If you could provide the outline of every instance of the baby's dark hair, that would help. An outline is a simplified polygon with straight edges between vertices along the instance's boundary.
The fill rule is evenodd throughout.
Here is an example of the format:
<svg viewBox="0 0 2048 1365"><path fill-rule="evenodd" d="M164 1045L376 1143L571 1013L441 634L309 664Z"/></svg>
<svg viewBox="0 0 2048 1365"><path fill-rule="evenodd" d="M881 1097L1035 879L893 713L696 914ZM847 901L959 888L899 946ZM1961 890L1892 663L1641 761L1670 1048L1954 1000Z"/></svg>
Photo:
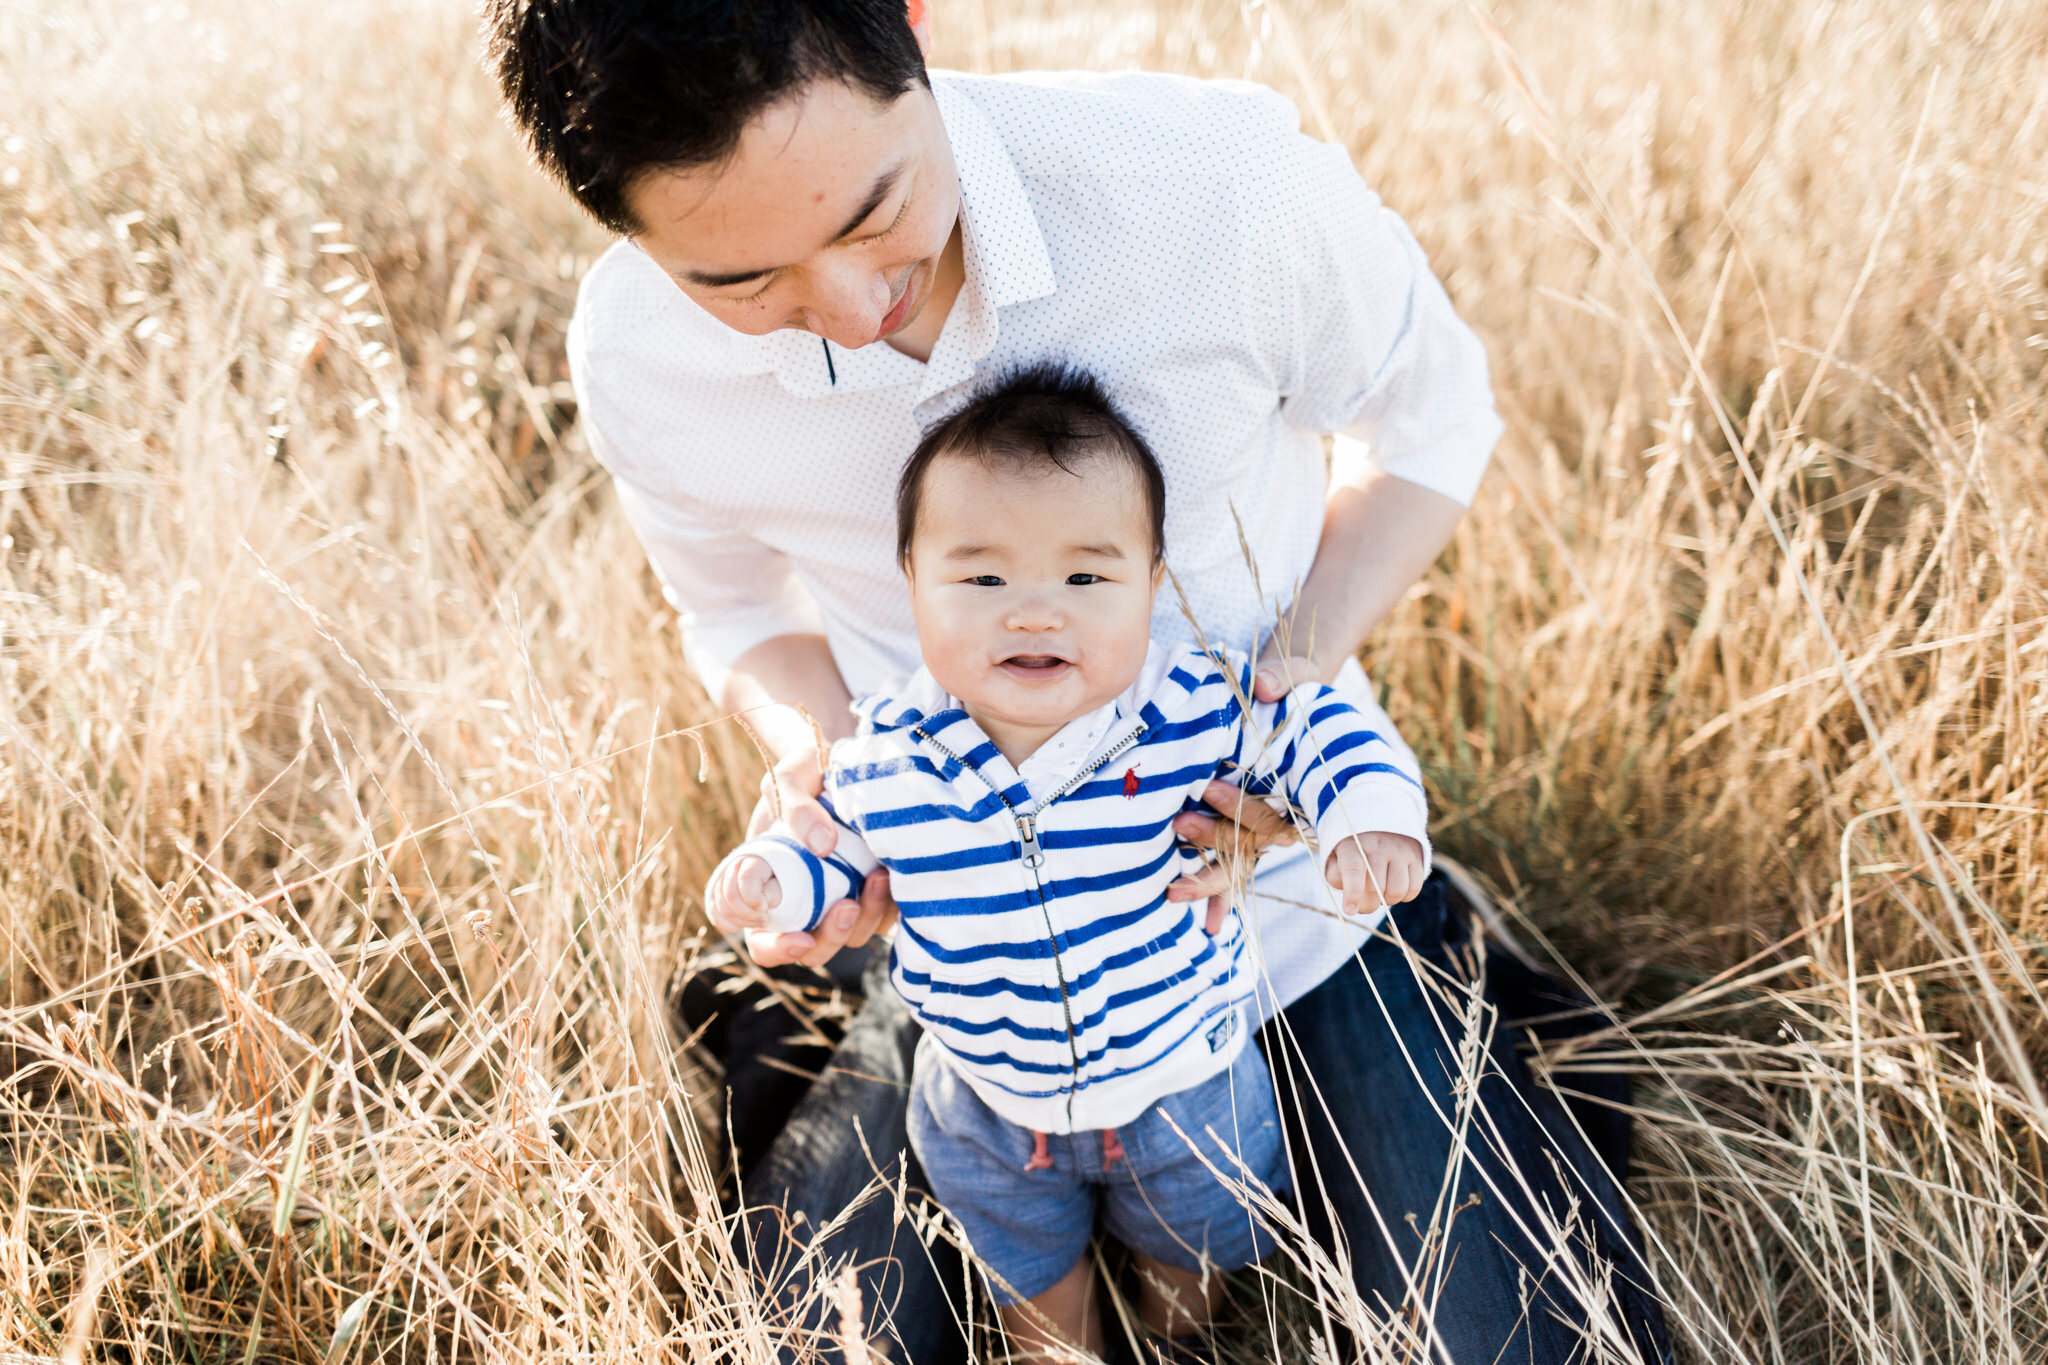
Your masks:
<svg viewBox="0 0 2048 1365"><path fill-rule="evenodd" d="M923 483L929 467L942 456L967 456L989 467L1059 469L1072 474L1081 460L1103 456L1125 462L1137 473L1146 499L1154 563L1163 558L1165 501L1163 474L1151 450L1091 374L1051 362L1011 371L928 431L913 451L900 476L896 497L898 563L907 562L918 516Z"/></svg>

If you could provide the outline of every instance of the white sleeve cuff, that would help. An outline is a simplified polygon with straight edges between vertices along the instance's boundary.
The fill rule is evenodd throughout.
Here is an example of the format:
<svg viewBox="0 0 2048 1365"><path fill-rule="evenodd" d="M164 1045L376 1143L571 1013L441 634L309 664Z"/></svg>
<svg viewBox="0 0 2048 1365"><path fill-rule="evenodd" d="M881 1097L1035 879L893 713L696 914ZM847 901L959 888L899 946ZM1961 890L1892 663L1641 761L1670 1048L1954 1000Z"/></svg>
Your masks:
<svg viewBox="0 0 2048 1365"><path fill-rule="evenodd" d="M1373 833L1401 834L1416 840L1423 848L1425 877L1432 866L1432 848L1428 833L1427 802L1421 790L1402 777L1380 776L1351 783L1333 799L1315 829L1320 856L1325 862L1341 841L1352 836Z"/></svg>
<svg viewBox="0 0 2048 1365"><path fill-rule="evenodd" d="M780 901L768 914L764 929L776 933L808 931L815 925L823 910L823 890L815 856L802 849L789 836L771 832L748 841L728 854L720 866L748 856L759 857L767 863L778 885Z"/></svg>

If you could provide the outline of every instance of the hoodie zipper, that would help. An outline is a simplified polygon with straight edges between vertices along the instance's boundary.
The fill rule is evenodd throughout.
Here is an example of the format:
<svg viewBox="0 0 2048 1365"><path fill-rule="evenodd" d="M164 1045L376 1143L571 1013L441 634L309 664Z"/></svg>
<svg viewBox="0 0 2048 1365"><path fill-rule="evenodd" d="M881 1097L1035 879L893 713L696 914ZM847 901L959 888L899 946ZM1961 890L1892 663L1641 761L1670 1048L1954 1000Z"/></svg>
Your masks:
<svg viewBox="0 0 2048 1365"><path fill-rule="evenodd" d="M912 727L913 736L981 779L1013 818L1023 855L1023 862L1051 942L1070 1056L1070 1067L1074 1081L1067 1094L1068 1120L1071 1128L1073 1096L1079 1081L1078 1043L1068 986L1054 928L1039 872L1046 858L1037 831L1037 820L1050 805L1072 791L1142 739L1147 727L1141 724L1090 763L1082 767L1028 811L1019 811L978 769L920 727Z"/></svg>

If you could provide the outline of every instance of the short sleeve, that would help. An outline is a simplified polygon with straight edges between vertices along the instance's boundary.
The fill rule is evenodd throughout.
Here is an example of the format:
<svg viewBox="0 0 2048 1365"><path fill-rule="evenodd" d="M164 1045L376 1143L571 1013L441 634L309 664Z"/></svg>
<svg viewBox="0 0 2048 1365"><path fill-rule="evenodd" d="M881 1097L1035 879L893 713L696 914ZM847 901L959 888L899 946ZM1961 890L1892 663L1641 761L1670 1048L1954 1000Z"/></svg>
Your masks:
<svg viewBox="0 0 2048 1365"><path fill-rule="evenodd" d="M1257 340L1282 388L1282 416L1292 426L1320 433L1340 433L1363 444L1377 468L1470 504L1502 428L1494 408L1484 347L1456 312L1407 226L1364 185L1343 149L1292 132L1248 175L1247 220L1257 248L1247 254L1272 272L1264 283L1266 324Z"/></svg>

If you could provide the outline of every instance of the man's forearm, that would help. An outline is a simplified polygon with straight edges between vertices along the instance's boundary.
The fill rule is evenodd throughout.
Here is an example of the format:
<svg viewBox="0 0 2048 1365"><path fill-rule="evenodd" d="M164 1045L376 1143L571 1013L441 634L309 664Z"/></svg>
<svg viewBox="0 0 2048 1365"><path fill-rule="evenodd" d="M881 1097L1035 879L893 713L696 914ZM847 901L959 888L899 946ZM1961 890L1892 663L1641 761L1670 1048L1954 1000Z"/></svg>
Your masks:
<svg viewBox="0 0 2048 1365"><path fill-rule="evenodd" d="M852 733L853 721L848 708L851 697L822 634L793 634L768 639L750 649L736 661L718 689L716 701L725 712L744 713L744 721L778 760L799 750L814 748L816 738L810 724L796 708L810 712L828 743Z"/></svg>
<svg viewBox="0 0 2048 1365"><path fill-rule="evenodd" d="M1372 469L1331 487L1318 551L1291 612L1290 636L1281 646L1286 654L1314 659L1321 680L1328 681L1442 552L1465 509L1458 501L1415 483Z"/></svg>

